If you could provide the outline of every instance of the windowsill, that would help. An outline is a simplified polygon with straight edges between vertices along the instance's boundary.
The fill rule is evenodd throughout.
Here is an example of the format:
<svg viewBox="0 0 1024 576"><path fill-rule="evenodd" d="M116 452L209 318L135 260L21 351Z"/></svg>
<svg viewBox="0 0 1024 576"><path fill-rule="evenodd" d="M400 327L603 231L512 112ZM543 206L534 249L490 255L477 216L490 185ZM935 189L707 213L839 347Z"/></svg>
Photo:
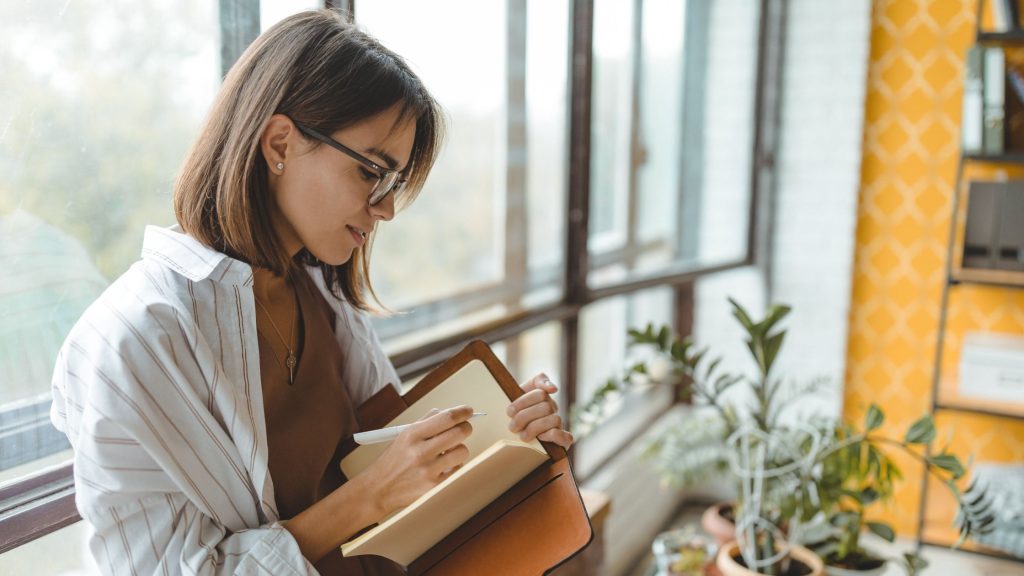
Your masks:
<svg viewBox="0 0 1024 576"><path fill-rule="evenodd" d="M922 572L923 576L953 574L960 576L983 576L1020 573L1021 563L1011 560L988 557L964 551L934 546L925 546L922 550L922 554L929 563L929 567ZM893 543L886 542L874 534L866 533L860 538L865 547L889 558L901 558L904 552L913 551L916 547L914 539L899 538ZM685 505L678 515L665 529L681 527L685 525L698 525L705 506L694 503ZM628 572L626 576L651 576L655 574L652 555L648 552L634 568ZM889 562L882 576L906 576L903 569L897 562Z"/></svg>

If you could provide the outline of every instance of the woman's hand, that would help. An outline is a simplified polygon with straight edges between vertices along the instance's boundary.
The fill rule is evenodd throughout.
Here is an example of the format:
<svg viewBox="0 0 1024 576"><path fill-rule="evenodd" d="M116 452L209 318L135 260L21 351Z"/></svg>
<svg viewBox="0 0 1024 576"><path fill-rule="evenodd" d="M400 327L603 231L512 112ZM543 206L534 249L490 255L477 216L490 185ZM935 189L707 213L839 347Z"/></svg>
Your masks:
<svg viewBox="0 0 1024 576"><path fill-rule="evenodd" d="M567 449L573 444L573 436L561 428L562 420L558 413L557 403L550 397L559 388L542 372L520 386L525 393L509 406L507 414L511 419L509 427L512 432L519 433L522 440L527 441L537 438L557 444Z"/></svg>
<svg viewBox="0 0 1024 576"><path fill-rule="evenodd" d="M472 434L472 426L468 421L474 410L468 406L460 406L446 411L433 410L400 434L377 460L363 473L373 488L376 511L381 519L394 511L409 504L445 479L467 461L469 452L463 442Z"/></svg>

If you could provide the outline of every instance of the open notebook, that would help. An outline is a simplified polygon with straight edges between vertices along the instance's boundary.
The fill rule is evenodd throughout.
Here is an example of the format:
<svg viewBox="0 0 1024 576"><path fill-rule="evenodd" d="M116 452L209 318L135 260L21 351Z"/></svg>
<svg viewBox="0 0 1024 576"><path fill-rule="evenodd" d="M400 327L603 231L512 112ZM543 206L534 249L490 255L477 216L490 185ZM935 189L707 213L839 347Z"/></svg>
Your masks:
<svg viewBox="0 0 1024 576"><path fill-rule="evenodd" d="M341 549L345 556L372 554L386 557L407 566L551 458L541 443L535 440L525 444L508 429L509 420L506 410L511 400L484 363L474 358L436 385L386 425L391 426L415 422L432 408L444 409L467 403L476 411L488 414L472 420L473 432L465 443L471 454L467 463L448 478L408 506L396 512L373 528L344 544ZM388 444L376 444L359 447L342 459L341 468L349 479L362 471L384 452Z"/></svg>

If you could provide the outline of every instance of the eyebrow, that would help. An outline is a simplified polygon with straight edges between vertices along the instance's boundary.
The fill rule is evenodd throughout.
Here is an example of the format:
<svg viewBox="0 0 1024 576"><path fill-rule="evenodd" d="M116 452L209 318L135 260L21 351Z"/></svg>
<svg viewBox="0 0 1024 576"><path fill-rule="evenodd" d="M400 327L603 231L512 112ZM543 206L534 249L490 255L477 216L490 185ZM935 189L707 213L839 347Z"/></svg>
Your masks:
<svg viewBox="0 0 1024 576"><path fill-rule="evenodd" d="M372 147L365 150L363 154L370 155L374 155L383 160L389 169L395 170L397 165L397 161L391 156L385 152L376 148Z"/></svg>

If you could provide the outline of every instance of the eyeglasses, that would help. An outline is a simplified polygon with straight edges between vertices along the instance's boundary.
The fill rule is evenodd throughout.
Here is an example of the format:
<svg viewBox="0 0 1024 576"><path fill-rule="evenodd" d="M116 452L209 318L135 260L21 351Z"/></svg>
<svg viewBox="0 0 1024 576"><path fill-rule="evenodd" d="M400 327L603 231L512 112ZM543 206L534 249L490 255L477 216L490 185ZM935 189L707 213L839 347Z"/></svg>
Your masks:
<svg viewBox="0 0 1024 576"><path fill-rule="evenodd" d="M349 156L370 170L377 179L370 193L368 201L370 206L377 206L390 192L394 192L396 203L408 179L402 179L402 172L383 167L374 162L330 137L296 122L295 124L299 131L309 137L316 139Z"/></svg>

